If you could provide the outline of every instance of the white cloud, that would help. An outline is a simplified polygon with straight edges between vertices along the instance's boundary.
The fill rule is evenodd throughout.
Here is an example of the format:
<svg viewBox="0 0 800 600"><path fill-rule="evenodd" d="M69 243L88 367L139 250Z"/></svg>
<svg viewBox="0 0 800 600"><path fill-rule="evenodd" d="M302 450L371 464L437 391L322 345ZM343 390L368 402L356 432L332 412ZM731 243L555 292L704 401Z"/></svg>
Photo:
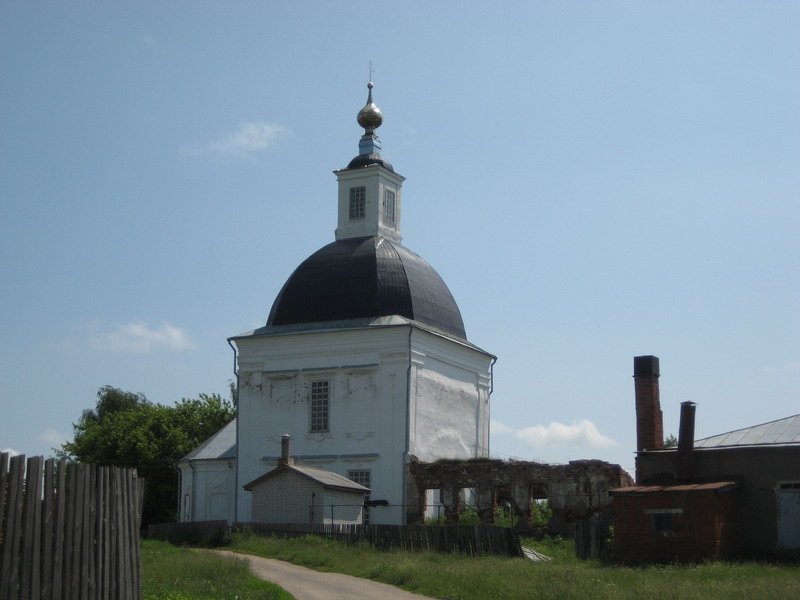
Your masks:
<svg viewBox="0 0 800 600"><path fill-rule="evenodd" d="M186 332L164 321L158 327L151 327L141 321L135 321L124 325L116 324L114 331L104 332L90 339L90 344L95 350L119 353L146 353L157 349L180 350L193 349L195 346Z"/></svg>
<svg viewBox="0 0 800 600"><path fill-rule="evenodd" d="M586 418L578 421L574 421L569 425L553 422L546 426L542 425L531 426L517 431L514 434L517 439L535 447L576 445L598 448L604 448L617 445L616 441L600 433L595 424Z"/></svg>
<svg viewBox="0 0 800 600"><path fill-rule="evenodd" d="M289 129L281 125L274 124L258 121L243 124L235 131L219 139L203 144L184 144L180 150L180 154L186 156L219 155L240 158L250 158L252 154L274 145L279 137L290 133Z"/></svg>
<svg viewBox="0 0 800 600"><path fill-rule="evenodd" d="M499 435L505 435L514 433L515 430L511 427L500 422L495 420L490 420L490 430L492 434Z"/></svg>
<svg viewBox="0 0 800 600"><path fill-rule="evenodd" d="M67 435L51 428L47 428L37 436L37 440L46 443L53 448L58 448L69 439Z"/></svg>
<svg viewBox="0 0 800 600"><path fill-rule="evenodd" d="M764 368L763 371L765 374L769 374L788 373L800 372L800 361L790 361L790 362L777 366L769 366Z"/></svg>
<svg viewBox="0 0 800 600"><path fill-rule="evenodd" d="M11 448L6 448L1 451L0 452L9 454L11 456L16 456L21 454L20 452Z"/></svg>

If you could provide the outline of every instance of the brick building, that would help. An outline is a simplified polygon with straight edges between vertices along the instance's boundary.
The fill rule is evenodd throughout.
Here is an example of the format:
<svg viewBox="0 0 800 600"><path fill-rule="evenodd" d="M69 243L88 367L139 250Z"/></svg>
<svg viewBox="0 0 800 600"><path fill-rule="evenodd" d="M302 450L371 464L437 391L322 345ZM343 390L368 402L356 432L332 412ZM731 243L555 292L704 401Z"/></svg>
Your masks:
<svg viewBox="0 0 800 600"><path fill-rule="evenodd" d="M800 549L800 414L694 441L695 403L682 402L678 446L666 449L658 432L663 431L658 388L659 366L657 357L643 356L634 359L637 399L637 425L645 424L637 434L636 485L612 490L616 557L626 562L718 559L734 556L767 556L781 551Z"/></svg>

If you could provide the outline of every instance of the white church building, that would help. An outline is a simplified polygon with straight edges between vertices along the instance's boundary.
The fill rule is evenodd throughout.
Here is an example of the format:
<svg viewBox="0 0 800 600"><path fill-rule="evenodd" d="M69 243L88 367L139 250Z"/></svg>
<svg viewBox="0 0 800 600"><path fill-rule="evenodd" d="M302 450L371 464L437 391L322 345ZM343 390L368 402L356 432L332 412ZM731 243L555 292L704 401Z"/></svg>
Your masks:
<svg viewBox="0 0 800 600"><path fill-rule="evenodd" d="M382 123L382 114L373 102L371 82L367 103L356 116L365 131L359 142L359 154L343 169L335 171L338 182L338 223L333 240L299 264L276 298L265 326L229 339L236 352L238 391L238 418L180 461L181 480L180 521L220 519L241 523L255 520L251 493L242 487L275 469L281 454L282 434L290 434L293 464L327 470L369 488L371 500L380 505L370 511L370 523L405 523L407 466L413 457L428 463L443 458L472 458L489 457L489 406L494 356L468 342L458 305L441 277L427 262L401 244L402 186L404 179L380 153L381 146L375 131ZM300 507L313 503L298 490L296 501Z"/></svg>

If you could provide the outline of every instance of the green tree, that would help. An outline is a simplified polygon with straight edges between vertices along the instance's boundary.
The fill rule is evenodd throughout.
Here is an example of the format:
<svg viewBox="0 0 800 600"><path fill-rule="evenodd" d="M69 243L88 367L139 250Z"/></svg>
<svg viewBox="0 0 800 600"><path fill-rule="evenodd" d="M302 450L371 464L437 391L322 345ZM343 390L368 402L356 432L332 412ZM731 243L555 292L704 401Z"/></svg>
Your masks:
<svg viewBox="0 0 800 600"><path fill-rule="evenodd" d="M677 447L678 443L678 439L672 434L670 434L665 438L664 442L663 447L668 448L673 447Z"/></svg>
<svg viewBox="0 0 800 600"><path fill-rule="evenodd" d="M235 417L235 409L231 402L217 395L200 394L197 399L183 399L173 406L150 403L143 394L128 392L109 386L98 389L96 408L83 411L79 422L74 424L74 440L63 444L57 455L74 461L109 466L134 467L146 482L142 521L144 525L175 520L178 495L178 473L175 467L176 462Z"/></svg>

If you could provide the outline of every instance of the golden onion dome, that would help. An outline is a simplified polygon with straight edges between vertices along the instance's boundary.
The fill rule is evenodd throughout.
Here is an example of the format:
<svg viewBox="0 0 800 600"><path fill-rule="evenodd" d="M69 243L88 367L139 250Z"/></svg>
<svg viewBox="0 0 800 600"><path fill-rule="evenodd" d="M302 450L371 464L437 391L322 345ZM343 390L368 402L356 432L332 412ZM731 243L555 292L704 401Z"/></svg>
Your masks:
<svg viewBox="0 0 800 600"><path fill-rule="evenodd" d="M382 124L383 118L380 109L373 103L372 94L373 83L369 82L367 87L369 91L368 94L367 104L360 110L357 116L357 121L359 125L365 129L365 133L370 134Z"/></svg>

